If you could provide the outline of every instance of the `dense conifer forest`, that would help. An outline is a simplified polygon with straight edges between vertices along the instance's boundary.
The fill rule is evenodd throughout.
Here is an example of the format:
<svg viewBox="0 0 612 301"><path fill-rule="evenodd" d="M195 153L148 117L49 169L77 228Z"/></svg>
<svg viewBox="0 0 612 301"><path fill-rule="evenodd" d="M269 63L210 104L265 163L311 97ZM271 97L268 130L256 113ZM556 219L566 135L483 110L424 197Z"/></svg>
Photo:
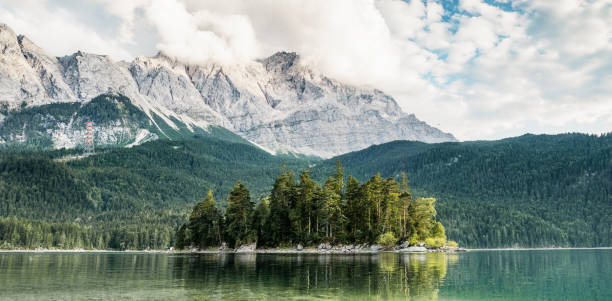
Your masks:
<svg viewBox="0 0 612 301"><path fill-rule="evenodd" d="M447 237L466 247L612 246L612 135L565 134L561 135L529 135L496 141L429 144L406 141L396 141L326 160L285 155L273 156L251 145L218 137L195 137L179 140L159 140L131 148L99 149L95 155L79 158L80 150L66 150L27 152L0 152L0 248L36 248L161 249L174 245L176 231L189 220L193 207L207 198L208 191L213 190L217 213L226 218L217 235L227 235L227 230L241 225L233 224L228 229L227 218L235 214L245 217L243 212L234 213L229 207L232 192L238 179L248 189L253 208L248 232L230 238L234 243L256 239L261 246L301 241L307 244L323 241L376 241L392 224L379 215L353 229L347 228L351 219L360 218L349 206L354 191L361 191L368 182L374 181L386 188L397 185L402 196L402 172L407 173L412 200L436 198L436 220L444 225ZM308 182L319 203L316 208L290 207L299 203L294 192L306 187ZM339 190L327 178L335 173L338 160L352 177L344 177L344 190L339 199L331 192ZM327 224L320 219L317 229L313 231L319 209L329 201L330 214L336 211ZM303 212L310 212L310 234L306 220L295 223L295 214L303 218ZM411 238L404 233L393 232L396 240ZM308 170L310 175L302 181L303 174L290 173ZM283 226L269 224L268 220L278 220ZM372 177L379 170L380 177ZM396 183L388 186L391 178Z"/></svg>
<svg viewBox="0 0 612 301"><path fill-rule="evenodd" d="M346 186L344 172L338 160L334 175L328 178L322 186L312 179L308 168L301 173L297 182L293 173L285 170L276 178L271 193L256 205L251 199L249 192L245 185L238 180L227 200L228 206L224 214L217 208L212 189L208 193L206 199L195 206L187 222L178 231L175 246L179 249L190 247L201 249L219 246L226 242L231 247L256 243L258 247L271 247L303 245L314 245L324 242L334 244L371 244L376 243L388 248L394 247L398 242L409 241L413 246L422 241L431 248L439 248L445 246L447 242L444 228L441 223L436 221L435 198L412 198L405 173L400 184L393 178L384 179L378 174L361 185L354 177L349 176Z"/></svg>
<svg viewBox="0 0 612 301"><path fill-rule="evenodd" d="M579 134L564 134L560 135L527 135L495 141L430 144L407 141L396 141L340 156L322 163L313 172L313 177L320 178L333 171L336 159L342 161L347 171L361 180L366 180L372 170L379 170L383 176L399 178L402 172L406 172L413 188L413 194L419 196L432 196L437 198L438 219L447 227L447 235L466 247L521 247L612 246L612 134L598 136Z"/></svg>
<svg viewBox="0 0 612 301"><path fill-rule="evenodd" d="M195 203L203 198L209 189L213 189L221 195L228 195L237 179L241 179L252 188L252 193L255 199L266 194L280 168L285 164L287 168L302 169L313 163L308 160L293 157L273 156L251 145L208 137L198 137L193 139L177 141L162 140L152 142L133 148L101 149L98 154L79 159L73 158L81 153L77 150L42 152L0 153L0 219L0 248L35 248L39 247L117 249L163 249L172 245L175 232L184 221ZM73 239L68 243L59 238L65 236ZM219 204L221 209L225 210L225 202Z"/></svg>

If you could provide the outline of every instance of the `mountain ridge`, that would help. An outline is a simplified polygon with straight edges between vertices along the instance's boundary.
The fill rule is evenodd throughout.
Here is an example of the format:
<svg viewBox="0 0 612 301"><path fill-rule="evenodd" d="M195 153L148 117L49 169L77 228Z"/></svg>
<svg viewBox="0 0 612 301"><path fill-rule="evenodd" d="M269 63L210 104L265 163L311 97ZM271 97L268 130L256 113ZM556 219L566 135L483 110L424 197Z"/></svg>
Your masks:
<svg viewBox="0 0 612 301"><path fill-rule="evenodd" d="M102 94L111 92L124 95L155 123L155 115L175 129L174 119L188 126L205 129L211 125L221 126L264 148L277 152L291 152L328 157L395 140L417 140L427 142L457 141L453 136L430 126L412 114L404 113L392 97L376 89L347 85L330 78L304 65L296 53L280 52L263 59L235 65L206 64L198 65L181 62L161 52L152 57L139 56L130 62L113 60L109 56L92 54L79 51L63 57L51 57L24 36L18 36L6 25L0 25L0 45L3 49L0 64L0 103L10 110L62 102L86 102ZM0 114L0 123L7 116Z"/></svg>

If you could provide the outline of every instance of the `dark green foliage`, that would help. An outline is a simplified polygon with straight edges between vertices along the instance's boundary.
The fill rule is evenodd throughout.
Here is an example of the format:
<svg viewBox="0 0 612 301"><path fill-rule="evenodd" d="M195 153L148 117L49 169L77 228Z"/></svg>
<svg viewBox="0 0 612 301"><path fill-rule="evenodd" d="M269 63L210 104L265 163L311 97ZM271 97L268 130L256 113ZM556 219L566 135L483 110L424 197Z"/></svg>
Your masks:
<svg viewBox="0 0 612 301"><path fill-rule="evenodd" d="M310 176L310 170L305 170L300 176L300 182L296 192L296 204L291 213L293 222L294 238L308 244L319 240L318 234L316 230L319 218L322 213L321 211L323 199L323 192L320 186Z"/></svg>
<svg viewBox="0 0 612 301"><path fill-rule="evenodd" d="M249 192L245 185L239 181L238 181L228 197L228 205L225 216L225 228L226 240L230 246L240 246L241 244L254 242L256 241L255 232L251 227L252 223L251 220L254 208L254 202L252 202Z"/></svg>
<svg viewBox="0 0 612 301"><path fill-rule="evenodd" d="M116 95L102 94L85 103L79 108L76 114L84 119L93 121L98 125L107 124L118 120L125 119L148 125L149 118L144 112L136 107L131 103L130 99L122 95Z"/></svg>
<svg viewBox="0 0 612 301"><path fill-rule="evenodd" d="M402 171L407 172L416 196L433 195L438 199L437 206L439 220L446 226L448 237L467 247L503 247L576 246L612 246L612 134L597 136L578 134L551 135L528 135L496 141L430 144L405 141L398 141L371 147L362 151L347 154L326 161L312 170L314 178L322 179L333 170L336 160L341 160L348 171L362 181L375 170L380 170L383 176L399 178Z"/></svg>
<svg viewBox="0 0 612 301"><path fill-rule="evenodd" d="M399 186L393 178L383 180L379 174L361 186L354 178L349 176L349 184L344 191L344 173L341 165L338 161L335 174L327 180L323 188L310 178L308 168L300 176L300 182L296 185L293 173L283 168L282 172L276 179L269 196L263 199L254 211L248 191L241 181L237 183L228 198L228 206L225 216L225 229L223 237L218 240L211 231L219 217L214 213L212 219L201 218L209 212L217 212L210 192L206 202L200 203L195 207L187 224L181 227L176 235L176 248L181 249L189 246L202 249L202 237L210 237L206 240L220 245L222 240L230 246L238 247L243 244L256 242L259 247L280 247L299 244L306 245L315 245L322 242L337 244L373 243L378 242L389 248L399 241L423 242L433 247L443 247L446 243L445 230L441 223L436 221L435 199L427 198L412 199L409 194L407 182L402 185L402 200L405 204L399 201ZM413 230L410 234L405 230L409 220ZM407 204L410 204L414 209L406 212ZM376 195L367 194L374 191Z"/></svg>
<svg viewBox="0 0 612 301"><path fill-rule="evenodd" d="M182 226L177 235L177 248L182 248L186 245L194 245L201 249L211 246L219 246L221 243L221 234L223 231L223 221L222 216L216 206L212 190L209 190L206 199L202 202L198 203L190 215L188 224L189 226L189 242L187 244L185 230ZM182 234L182 238L178 236Z"/></svg>
<svg viewBox="0 0 612 301"><path fill-rule="evenodd" d="M98 154L78 160L66 158L80 154L80 150L68 150L10 153L0 151L0 217L8 218L25 229L28 224L45 223L56 225L66 223L79 229L90 229L103 244L92 244L93 248L142 249L167 247L174 243L172 236L188 218L189 211L213 188L219 198L216 205L220 212L225 212L227 196L239 178L249 188L252 200L260 202L253 212L249 227L261 246L295 243L310 245L326 241L374 242L382 233L393 232L397 239L422 239L428 236L434 224L410 217L433 215L431 199L418 196L436 196L436 220L444 224L446 236L467 247L560 246L612 246L612 156L612 134L599 137L575 134L548 136L525 136L497 141L431 144L401 141L381 145L338 157L349 175L340 200L340 223L335 222L330 210L338 199L330 198L331 192L337 191L334 177L325 185L325 180L337 171L337 159L321 162L299 158L273 156L252 146L223 129L209 128L208 135L237 141L232 143L203 134L179 141L161 140L126 149L100 149ZM278 168L284 164L287 170L301 170L314 163L318 165L302 173L297 180L287 171L278 179ZM404 170L411 180L412 191L399 180ZM183 236L189 238L190 229L184 227ZM382 176L369 177L379 169ZM20 247L28 247L21 240Z"/></svg>
<svg viewBox="0 0 612 301"><path fill-rule="evenodd" d="M74 214L64 211L66 207L85 214L93 212L96 204L86 184L80 180L74 171L64 165L42 158L30 158L10 157L4 160L0 160L0 210L1 216L21 216L26 218L60 220L69 220ZM29 182L29 185L22 185Z"/></svg>
<svg viewBox="0 0 612 301"><path fill-rule="evenodd" d="M12 218L0 218L0 249L21 249L50 248L73 249L114 249L118 250L133 249L160 249L165 248L172 243L172 233L170 228L151 227L145 224L138 227L126 227L119 229L110 229L106 227L95 227L74 222L59 222L55 223Z"/></svg>
<svg viewBox="0 0 612 301"><path fill-rule="evenodd" d="M262 245L276 246L282 243L288 243L293 240L293 229L292 217L296 217L290 212L295 208L296 196L296 187L293 172L283 172L275 181L269 197L269 203L270 213L268 218L264 225L264 236L259 243Z"/></svg>
<svg viewBox="0 0 612 301"><path fill-rule="evenodd" d="M68 158L78 154L80 150L66 150L39 152L0 153L0 217L17 217L19 222L29 220L54 223L70 222L81 227L90 227L104 235L102 248L130 249L167 248L174 242L170 240L181 224L187 220L189 211L198 200L202 200L209 189L215 189L219 196L227 196L238 178L255 188L252 193L256 199L264 195L272 184L279 167L285 164L292 168L304 168L311 162L300 159L278 158L245 143L233 143L209 137L201 137L177 142L166 140L155 141L131 148L101 150L99 154L76 160ZM225 197L217 204L221 209L226 207ZM202 246L213 244L206 242ZM168 240L160 239L167 236Z"/></svg>

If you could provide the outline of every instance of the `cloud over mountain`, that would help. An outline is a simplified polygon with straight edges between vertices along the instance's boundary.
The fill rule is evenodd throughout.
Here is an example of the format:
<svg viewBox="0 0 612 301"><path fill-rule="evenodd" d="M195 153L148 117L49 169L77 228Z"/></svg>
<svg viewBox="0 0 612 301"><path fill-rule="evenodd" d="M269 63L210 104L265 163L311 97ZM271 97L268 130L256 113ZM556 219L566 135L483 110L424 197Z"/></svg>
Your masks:
<svg viewBox="0 0 612 301"><path fill-rule="evenodd" d="M375 86L393 95L402 107L441 129L454 132L459 139L497 138L529 132L545 132L550 133L570 131L603 132L612 130L612 0L585 1L465 0L457 1L345 0L221 1L163 0L97 0L78 2L59 0L7 0L0 4L0 19L53 54L60 55L82 49L90 52L110 54L117 59L129 59L138 55L151 55L159 50L185 61L199 62L216 61L225 63L265 57L279 50L296 51L309 64L334 77L353 84Z"/></svg>

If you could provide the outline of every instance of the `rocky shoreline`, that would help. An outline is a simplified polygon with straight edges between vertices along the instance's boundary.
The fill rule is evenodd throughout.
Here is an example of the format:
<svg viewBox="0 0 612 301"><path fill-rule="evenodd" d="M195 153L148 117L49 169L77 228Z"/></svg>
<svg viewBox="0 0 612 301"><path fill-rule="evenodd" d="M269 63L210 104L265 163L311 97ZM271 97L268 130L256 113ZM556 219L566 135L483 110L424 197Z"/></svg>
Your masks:
<svg viewBox="0 0 612 301"><path fill-rule="evenodd" d="M183 250L175 250L172 248L165 250L100 250L72 249L68 250L60 249L14 249L0 250L0 253L20 253L24 252L31 253L114 253L118 252L125 253L163 253L186 254L205 254L228 253L235 253L240 254L245 253L268 254L374 254L383 252L406 253L425 253L442 252L446 253L463 252L469 251L467 249L454 247L446 247L433 249L427 248L423 245L417 246L399 245L393 248L384 248L378 245L369 245L365 244L351 245L340 245L334 246L324 243L314 247L304 247L299 244L293 248L257 248L256 244L251 244L243 245L235 249L229 248L224 245L218 248L212 248L204 250L195 248Z"/></svg>
<svg viewBox="0 0 612 301"><path fill-rule="evenodd" d="M294 248L257 248L256 244L243 245L238 248L234 249L223 246L217 249L202 250L194 248L174 252L181 253L246 253L269 254L371 254L384 252L405 253L422 253L443 252L447 253L460 252L465 252L469 250L456 247L446 247L433 249L427 248L423 245L417 246L399 245L393 248L384 248L378 245L369 245L365 244L351 245L340 245L334 246L322 243L316 247L304 247L299 244Z"/></svg>

